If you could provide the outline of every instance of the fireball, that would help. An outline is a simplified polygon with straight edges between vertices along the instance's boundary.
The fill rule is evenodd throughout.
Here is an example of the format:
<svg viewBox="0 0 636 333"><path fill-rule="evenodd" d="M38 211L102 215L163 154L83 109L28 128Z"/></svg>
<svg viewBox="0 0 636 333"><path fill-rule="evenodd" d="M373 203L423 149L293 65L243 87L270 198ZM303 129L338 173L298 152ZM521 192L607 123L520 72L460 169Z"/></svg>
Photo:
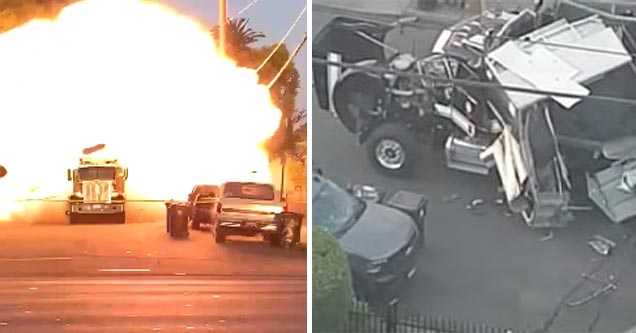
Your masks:
<svg viewBox="0 0 636 333"><path fill-rule="evenodd" d="M206 27L161 5L142 0L86 0L67 6L55 20L35 20L0 35L0 97L3 113L0 131L0 163L7 167L8 175L0 181L0 217L25 209L20 199L53 197L64 198L69 187L65 169L75 167L83 148L105 143L106 149L102 153L118 159L131 171L126 191L135 198L162 200L183 198L195 184L217 184L226 180L270 181L269 160L261 144L277 130L281 114L271 101L267 87L259 84L255 70L237 67L233 61L220 56Z"/></svg>

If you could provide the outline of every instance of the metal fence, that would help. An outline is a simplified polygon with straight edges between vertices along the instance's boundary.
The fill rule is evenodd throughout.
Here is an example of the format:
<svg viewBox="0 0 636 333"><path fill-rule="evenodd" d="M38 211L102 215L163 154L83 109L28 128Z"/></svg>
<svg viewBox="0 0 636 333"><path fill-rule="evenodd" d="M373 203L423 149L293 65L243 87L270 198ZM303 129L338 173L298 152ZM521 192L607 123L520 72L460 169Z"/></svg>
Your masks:
<svg viewBox="0 0 636 333"><path fill-rule="evenodd" d="M349 319L345 327L344 332L349 333L528 333L531 331L494 327L477 323L472 323L453 320L447 318L426 316L422 315L408 315L400 314L397 305L390 306L386 311L386 314L380 315L373 313L364 303L355 303L349 314Z"/></svg>

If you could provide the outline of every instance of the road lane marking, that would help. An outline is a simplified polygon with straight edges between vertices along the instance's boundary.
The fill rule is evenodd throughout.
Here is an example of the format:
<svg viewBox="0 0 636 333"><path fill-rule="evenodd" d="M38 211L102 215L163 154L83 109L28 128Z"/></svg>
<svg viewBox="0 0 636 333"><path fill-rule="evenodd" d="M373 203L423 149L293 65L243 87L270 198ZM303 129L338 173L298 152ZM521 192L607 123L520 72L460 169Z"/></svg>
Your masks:
<svg viewBox="0 0 636 333"><path fill-rule="evenodd" d="M63 261L72 260L72 258L68 257L35 257L33 258L0 258L0 262L7 261L57 261Z"/></svg>
<svg viewBox="0 0 636 333"><path fill-rule="evenodd" d="M100 269L97 271L104 272L149 272L152 270L145 268L141 268L139 269Z"/></svg>

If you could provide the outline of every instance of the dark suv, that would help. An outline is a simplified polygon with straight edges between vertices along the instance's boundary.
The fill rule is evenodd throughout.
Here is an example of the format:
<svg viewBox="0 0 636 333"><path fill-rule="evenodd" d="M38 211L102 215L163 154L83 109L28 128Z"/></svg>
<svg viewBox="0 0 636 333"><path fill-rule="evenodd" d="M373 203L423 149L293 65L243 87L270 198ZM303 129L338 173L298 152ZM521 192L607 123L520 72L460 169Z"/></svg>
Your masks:
<svg viewBox="0 0 636 333"><path fill-rule="evenodd" d="M423 245L424 226L427 204L427 199L419 194L403 191L399 191L390 196L381 193L372 187L364 186L348 189L344 189L325 177L319 172L314 171L313 177L312 200L313 224L329 232L338 239L342 248L347 255L352 273L354 290L357 298L374 303L386 304L397 300L397 288L401 283L413 277L416 271L416 250Z"/></svg>
<svg viewBox="0 0 636 333"><path fill-rule="evenodd" d="M202 224L207 225L212 225L215 218L219 199L219 186L215 185L195 185L188 197L188 201L192 209L192 229L199 230Z"/></svg>

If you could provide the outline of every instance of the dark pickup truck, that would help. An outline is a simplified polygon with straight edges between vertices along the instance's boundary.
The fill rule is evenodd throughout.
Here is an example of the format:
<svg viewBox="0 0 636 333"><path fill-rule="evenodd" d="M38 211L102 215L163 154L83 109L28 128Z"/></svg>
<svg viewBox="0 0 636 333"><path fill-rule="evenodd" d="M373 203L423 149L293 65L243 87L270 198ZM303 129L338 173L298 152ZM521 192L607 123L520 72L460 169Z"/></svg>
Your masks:
<svg viewBox="0 0 636 333"><path fill-rule="evenodd" d="M195 185L188 197L188 201L191 208L191 212L192 228L199 231L202 225L207 225L212 226L217 214L217 209L219 202L219 186L215 185Z"/></svg>
<svg viewBox="0 0 636 333"><path fill-rule="evenodd" d="M401 191L388 195L370 186L355 186L344 188L325 177L318 171L314 171L313 178L312 199L313 225L325 229L337 238L343 250L347 254L352 274L354 291L358 299L377 304L388 304L398 300L398 288L406 281L411 279L416 273L417 250L424 244L424 225L427 212L427 199L422 195L406 191Z"/></svg>

